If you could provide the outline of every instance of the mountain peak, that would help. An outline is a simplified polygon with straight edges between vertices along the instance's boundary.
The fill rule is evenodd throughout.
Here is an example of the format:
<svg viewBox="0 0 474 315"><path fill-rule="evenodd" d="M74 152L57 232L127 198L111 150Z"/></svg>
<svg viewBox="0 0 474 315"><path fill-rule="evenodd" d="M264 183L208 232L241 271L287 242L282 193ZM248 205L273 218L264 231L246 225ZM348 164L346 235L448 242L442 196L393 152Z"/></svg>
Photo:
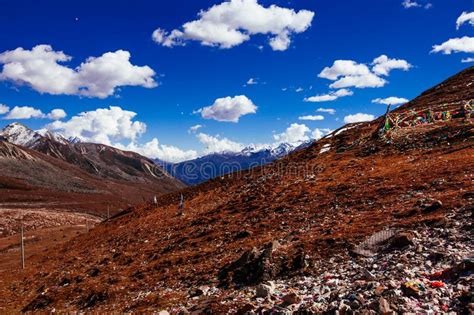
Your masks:
<svg viewBox="0 0 474 315"><path fill-rule="evenodd" d="M9 142L14 144L28 147L34 143L41 138L41 135L24 125L18 122L15 122L8 125L0 131L0 135L4 138Z"/></svg>

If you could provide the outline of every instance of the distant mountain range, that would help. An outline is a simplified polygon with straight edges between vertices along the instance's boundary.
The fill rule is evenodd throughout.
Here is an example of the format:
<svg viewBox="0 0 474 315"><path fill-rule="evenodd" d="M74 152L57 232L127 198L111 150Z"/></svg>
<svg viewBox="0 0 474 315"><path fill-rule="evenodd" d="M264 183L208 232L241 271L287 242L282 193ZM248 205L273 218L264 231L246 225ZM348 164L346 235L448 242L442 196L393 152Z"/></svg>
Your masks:
<svg viewBox="0 0 474 315"><path fill-rule="evenodd" d="M171 176L188 185L195 185L216 177L232 172L240 171L267 164L292 152L309 146L313 141L302 142L296 145L285 143L274 146L269 145L265 147L257 146L248 146L239 152L228 152L214 153L191 160L178 163L171 163L157 159L152 160L133 152L123 151L103 144L85 143L76 138L67 138L60 134L43 129L35 131L20 123L12 123L0 131L0 137L10 143L42 153L74 165L91 174L102 178L147 183L154 183L156 179L167 179Z"/></svg>
<svg viewBox="0 0 474 315"><path fill-rule="evenodd" d="M228 173L240 171L267 164L277 159L285 156L294 151L308 147L314 141L307 141L295 145L284 143L274 146L261 147L249 146L238 152L229 152L215 153L194 159L178 163L171 163L159 160L154 160L170 174L184 183L191 185L195 185L216 177L224 175Z"/></svg>

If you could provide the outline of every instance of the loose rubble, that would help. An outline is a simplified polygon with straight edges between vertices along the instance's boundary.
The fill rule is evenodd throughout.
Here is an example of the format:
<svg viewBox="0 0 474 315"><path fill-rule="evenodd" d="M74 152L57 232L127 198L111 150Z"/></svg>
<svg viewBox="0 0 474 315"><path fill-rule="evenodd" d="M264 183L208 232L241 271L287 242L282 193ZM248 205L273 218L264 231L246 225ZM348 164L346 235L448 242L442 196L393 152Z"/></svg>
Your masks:
<svg viewBox="0 0 474 315"><path fill-rule="evenodd" d="M465 207L459 211L448 214L446 218L446 225L442 227L434 227L426 225L415 227L411 230L392 235L390 239L394 240L401 236L408 237L401 242L404 246L397 246L389 252L381 251L370 257L361 256L341 255L333 257L328 261L315 262L316 271L311 275L267 282L240 290L219 290L214 292L214 296L220 298L221 303L230 307L231 312L252 314L289 313L298 311L311 312L365 312L386 314L392 312L402 313L406 312L425 313L460 312L472 312L473 302L472 289L474 277L474 255L472 220L473 208Z"/></svg>

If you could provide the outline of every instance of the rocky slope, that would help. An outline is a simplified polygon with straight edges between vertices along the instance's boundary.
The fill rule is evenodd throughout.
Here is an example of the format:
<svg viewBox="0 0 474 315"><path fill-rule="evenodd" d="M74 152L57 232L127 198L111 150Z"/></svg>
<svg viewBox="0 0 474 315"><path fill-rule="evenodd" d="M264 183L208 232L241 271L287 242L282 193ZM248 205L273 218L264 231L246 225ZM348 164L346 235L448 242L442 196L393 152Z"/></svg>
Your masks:
<svg viewBox="0 0 474 315"><path fill-rule="evenodd" d="M458 117L451 120L419 125L382 134L383 118L367 123L350 125L334 132L309 147L262 167L221 177L158 199L158 205L145 204L103 223L88 233L32 259L30 267L19 277L11 274L1 275L7 285L0 289L0 311L48 311L55 310L134 311L138 312L166 310L178 313L286 313L298 310L305 313L336 312L387 313L392 312L469 312L472 301L473 246L472 242L474 133L472 120ZM453 109L474 97L474 90L467 87L474 82L474 66L443 83L395 112L401 114L412 109L424 110L448 99ZM186 198L184 210L177 209L180 193Z"/></svg>

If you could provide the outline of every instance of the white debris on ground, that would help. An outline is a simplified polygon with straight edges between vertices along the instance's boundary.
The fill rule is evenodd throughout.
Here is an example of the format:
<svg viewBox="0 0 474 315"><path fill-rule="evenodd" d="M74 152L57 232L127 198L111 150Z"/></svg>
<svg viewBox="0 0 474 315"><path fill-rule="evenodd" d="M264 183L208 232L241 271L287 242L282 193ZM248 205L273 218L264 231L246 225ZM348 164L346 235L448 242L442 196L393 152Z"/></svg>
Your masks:
<svg viewBox="0 0 474 315"><path fill-rule="evenodd" d="M319 153L322 154L329 151L331 148L331 144L328 143L328 144L323 145L323 146L320 151Z"/></svg>
<svg viewBox="0 0 474 315"><path fill-rule="evenodd" d="M334 135L336 136L344 132L354 128L358 126L360 124L355 124L353 125L339 129L340 130L336 131Z"/></svg>
<svg viewBox="0 0 474 315"><path fill-rule="evenodd" d="M472 300L474 255L472 220L472 208L466 207L462 211L448 215L444 227L423 226L411 231L413 245L389 252L382 252L370 258L360 257L351 257L346 253L316 263L311 276L300 276L289 279L276 280L240 290L229 291L210 289L205 296L219 299L222 305L228 305L234 313L249 314L290 314L297 311L319 313L323 312L358 313L374 314L379 313L419 313L474 312ZM191 300L188 305L182 305L178 310L188 309L200 302Z"/></svg>

